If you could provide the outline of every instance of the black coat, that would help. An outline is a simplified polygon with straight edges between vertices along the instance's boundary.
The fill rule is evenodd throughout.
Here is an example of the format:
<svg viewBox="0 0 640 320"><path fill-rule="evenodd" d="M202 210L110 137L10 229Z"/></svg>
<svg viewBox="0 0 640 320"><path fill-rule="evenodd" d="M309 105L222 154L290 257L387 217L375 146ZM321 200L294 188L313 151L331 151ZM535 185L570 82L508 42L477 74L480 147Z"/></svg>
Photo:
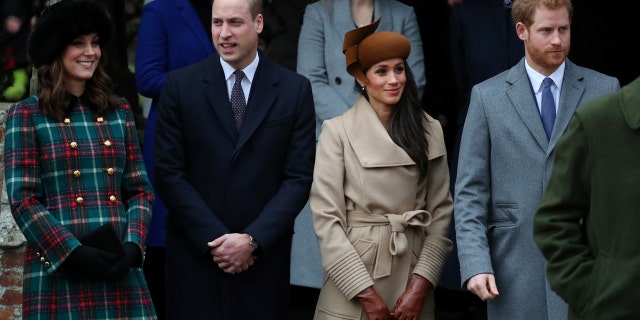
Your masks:
<svg viewBox="0 0 640 320"><path fill-rule="evenodd" d="M283 319L289 304L290 251L294 220L307 201L311 184L315 149L315 118L310 84L307 79L270 61L264 54L260 53L260 62L253 81L247 104L244 125L238 135L235 127L223 71L217 56L170 73L160 100L154 148L157 192L168 208L166 249L167 261L167 315L169 319ZM225 233L247 232L260 242L261 254L250 269L236 275L225 274L213 261L206 243Z"/></svg>

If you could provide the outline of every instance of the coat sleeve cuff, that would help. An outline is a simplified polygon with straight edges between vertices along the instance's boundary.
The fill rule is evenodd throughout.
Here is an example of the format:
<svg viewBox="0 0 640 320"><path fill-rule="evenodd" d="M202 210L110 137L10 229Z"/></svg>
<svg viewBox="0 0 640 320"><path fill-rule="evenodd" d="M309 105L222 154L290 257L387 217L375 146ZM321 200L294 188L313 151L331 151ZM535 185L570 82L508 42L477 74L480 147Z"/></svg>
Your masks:
<svg viewBox="0 0 640 320"><path fill-rule="evenodd" d="M329 277L343 294L350 300L367 287L373 286L373 281L362 261L355 251L354 251L339 259L336 259L335 263L327 267L327 273Z"/></svg>
<svg viewBox="0 0 640 320"><path fill-rule="evenodd" d="M444 266L452 249L452 243L449 239L443 238L442 239L441 243L435 244L428 238L422 248L421 253L413 273L417 274L425 278L431 282L433 286L436 286L439 281Z"/></svg>

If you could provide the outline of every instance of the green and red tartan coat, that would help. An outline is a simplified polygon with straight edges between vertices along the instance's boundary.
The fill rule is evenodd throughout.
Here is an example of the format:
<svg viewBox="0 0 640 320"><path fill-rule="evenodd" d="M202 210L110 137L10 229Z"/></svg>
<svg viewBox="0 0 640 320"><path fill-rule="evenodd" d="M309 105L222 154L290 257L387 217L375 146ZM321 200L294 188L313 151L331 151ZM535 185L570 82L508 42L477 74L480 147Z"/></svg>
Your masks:
<svg viewBox="0 0 640 320"><path fill-rule="evenodd" d="M155 319L156 315L141 266L137 266L119 280L72 280L64 263L72 251L81 244L78 239L107 222L112 223L122 241L137 243L143 251L151 215L153 194L142 159L132 112L127 101L123 99L119 107L99 117L86 106L83 98L73 100L70 112L64 121L57 121L43 115L38 106L36 94L11 106L7 119L4 155L7 192L12 214L27 240L22 298L24 319Z"/></svg>

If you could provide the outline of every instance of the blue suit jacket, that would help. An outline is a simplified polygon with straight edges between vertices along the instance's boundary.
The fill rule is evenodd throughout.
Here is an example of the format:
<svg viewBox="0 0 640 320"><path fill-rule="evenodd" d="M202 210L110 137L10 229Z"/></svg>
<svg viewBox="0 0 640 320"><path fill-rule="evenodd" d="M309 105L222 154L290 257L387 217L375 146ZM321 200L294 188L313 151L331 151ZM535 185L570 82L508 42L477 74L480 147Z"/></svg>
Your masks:
<svg viewBox="0 0 640 320"><path fill-rule="evenodd" d="M143 142L143 156L150 181L154 184L155 174L152 159L153 152L152 147L155 130L157 107L157 101L162 91L168 72L172 70L192 64L216 53L212 41L208 36L200 21L196 12L188 0L154 0L144 6L138 33L135 61L135 75L138 91L144 96L154 99L149 112ZM147 243L151 246L164 246L165 232L163 225L167 212L166 208L160 199L156 197Z"/></svg>
<svg viewBox="0 0 640 320"><path fill-rule="evenodd" d="M167 281L168 319L281 319L288 307L289 270L290 252L294 220L307 201L311 185L315 151L315 127L313 101L310 84L307 79L269 60L264 54L260 53L260 60L248 98L244 124L239 133L236 132L224 74L218 57L214 57L170 73L159 103L156 137L154 147L157 192L168 208L166 249L167 273L172 275ZM233 275L226 274L213 262L206 242L231 232L246 232L254 236L262 248L261 255L247 271ZM248 302L260 308L246 308Z"/></svg>

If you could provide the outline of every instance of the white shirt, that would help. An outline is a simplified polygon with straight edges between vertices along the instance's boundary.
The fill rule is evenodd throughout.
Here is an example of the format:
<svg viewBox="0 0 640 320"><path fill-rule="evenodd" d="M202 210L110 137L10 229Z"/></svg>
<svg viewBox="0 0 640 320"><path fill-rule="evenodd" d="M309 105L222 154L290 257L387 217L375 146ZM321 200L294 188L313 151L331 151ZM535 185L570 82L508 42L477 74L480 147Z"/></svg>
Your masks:
<svg viewBox="0 0 640 320"><path fill-rule="evenodd" d="M525 67L532 87L535 93L535 95L539 112L541 112L542 84L543 81L546 76L543 75L531 68L525 60ZM565 62L563 62L552 74L547 76L553 80L553 85L551 85L551 90L553 95L557 114L559 100L565 68Z"/></svg>
<svg viewBox="0 0 640 320"><path fill-rule="evenodd" d="M242 79L241 84L246 102L248 103L249 94L252 82L256 72L259 62L259 54L256 54L255 59L247 66L241 70L245 73L245 77ZM236 71L232 66L221 58L220 57L220 62L225 75L225 77L227 84L228 96L231 100L231 94L234 82L235 82L235 76L234 72Z"/></svg>

